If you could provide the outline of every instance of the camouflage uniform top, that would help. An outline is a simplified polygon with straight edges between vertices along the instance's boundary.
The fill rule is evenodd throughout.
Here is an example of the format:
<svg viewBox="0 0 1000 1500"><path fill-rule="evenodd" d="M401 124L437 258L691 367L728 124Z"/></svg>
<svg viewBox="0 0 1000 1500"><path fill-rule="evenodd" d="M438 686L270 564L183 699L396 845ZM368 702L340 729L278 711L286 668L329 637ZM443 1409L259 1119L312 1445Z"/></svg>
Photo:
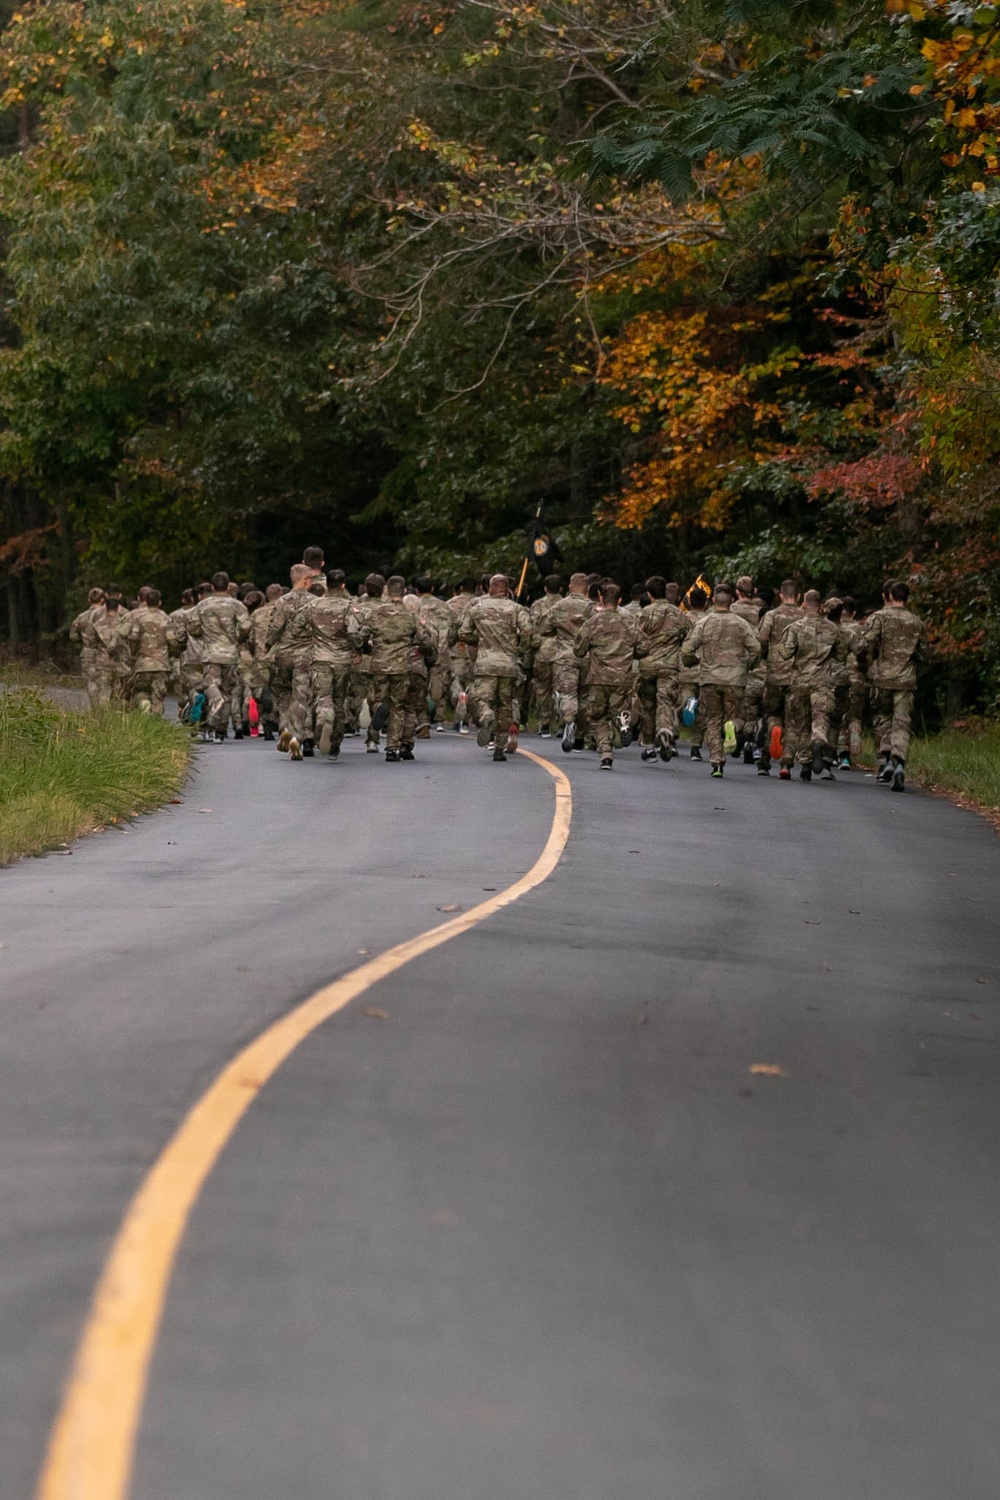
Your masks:
<svg viewBox="0 0 1000 1500"><path fill-rule="evenodd" d="M374 675L394 676L407 675L411 670L411 652L414 645L420 645L424 640L429 649L433 650L433 643L402 598L390 598L380 601L372 601L361 609L347 615L347 628L350 639L356 650L371 642L371 654L367 662L368 670Z"/></svg>
<svg viewBox="0 0 1000 1500"><path fill-rule="evenodd" d="M259 605L251 615L250 635L248 639L251 652L255 662L260 663L264 660L267 648L267 631L276 600Z"/></svg>
<svg viewBox="0 0 1000 1500"><path fill-rule="evenodd" d="M180 607L171 612L168 618L172 623L183 631L185 639L180 655L180 662L182 666L201 665L203 644L201 639L193 637L189 632L188 627L191 614L196 606L190 605Z"/></svg>
<svg viewBox="0 0 1000 1500"><path fill-rule="evenodd" d="M586 595L570 593L559 601L543 618L539 627L539 635L543 641L551 637L555 640L554 661L572 661L574 652L574 644L578 634L585 622L593 612L595 606Z"/></svg>
<svg viewBox="0 0 1000 1500"><path fill-rule="evenodd" d="M852 685L859 686L865 682L864 674L858 663L857 656L863 634L863 627L861 622L856 620L840 621L840 628L848 644L848 656L847 663L849 678Z"/></svg>
<svg viewBox="0 0 1000 1500"><path fill-rule="evenodd" d="M917 664L928 644L928 633L923 621L907 607L885 607L872 615L865 624L858 652L859 662L868 662L867 677L872 687L893 691L909 691L915 688L917 680Z"/></svg>
<svg viewBox="0 0 1000 1500"><path fill-rule="evenodd" d="M316 597L314 605L306 615L312 635L312 662L327 664L342 670L349 670L356 664L357 654L349 635L349 621L354 614L354 601L345 593L328 591L322 598Z"/></svg>
<svg viewBox="0 0 1000 1500"><path fill-rule="evenodd" d="M555 660L557 645L555 636L542 636L542 622L555 606L561 602L563 596L547 593L530 605L529 613L532 624L533 638L540 643L536 651L535 658L536 665L550 663Z"/></svg>
<svg viewBox="0 0 1000 1500"><path fill-rule="evenodd" d="M68 635L70 641L88 651L94 649L85 644L84 637L84 627L96 610L103 609L103 605L90 605L76 617L69 626Z"/></svg>
<svg viewBox="0 0 1000 1500"><path fill-rule="evenodd" d="M767 662L766 679L768 685L786 687L791 685L793 670L791 662L780 658L776 651L772 652L771 645L777 646L790 622L801 618L804 612L801 606L789 603L781 603L767 612L757 628L757 633L761 648L761 655Z"/></svg>
<svg viewBox="0 0 1000 1500"><path fill-rule="evenodd" d="M464 614L458 632L458 641L477 646L476 675L488 677L517 677L519 669L518 655L530 649L532 642L531 619L527 609L512 599L487 595L475 600Z"/></svg>
<svg viewBox="0 0 1000 1500"><path fill-rule="evenodd" d="M201 601L189 612L188 633L202 639L202 660L205 664L222 665L237 664L239 657L239 643L249 634L250 616L243 603L228 594L215 593Z"/></svg>
<svg viewBox="0 0 1000 1500"><path fill-rule="evenodd" d="M159 607L141 606L123 620L120 628L122 636L129 644L133 653L133 669L139 672L168 672L170 668L170 650L179 648L185 637L184 629Z"/></svg>
<svg viewBox="0 0 1000 1500"><path fill-rule="evenodd" d="M266 631L266 642L270 656L291 662L300 663L310 658L313 642L311 622L311 613L318 603L317 596L310 594L307 588L298 588L287 592L274 602Z"/></svg>
<svg viewBox="0 0 1000 1500"><path fill-rule="evenodd" d="M682 649L682 661L688 666L698 665L698 679L701 685L745 687L748 671L757 665L760 658L760 644L756 634L744 619L728 610L713 610L701 617L685 640Z"/></svg>
<svg viewBox="0 0 1000 1500"><path fill-rule="evenodd" d="M801 618L792 621L786 628L781 638L773 647L777 659L792 664L793 685L812 689L837 685L846 680L844 672L848 649L847 640L837 624L823 616L804 614Z"/></svg>
<svg viewBox="0 0 1000 1500"><path fill-rule="evenodd" d="M679 670L681 644L694 625L690 617L665 599L656 598L638 615L639 672L642 677L652 677Z"/></svg>
<svg viewBox="0 0 1000 1500"><path fill-rule="evenodd" d="M461 593L454 596L446 602L452 617L448 635L448 646L450 650L463 657L469 657L471 653L470 648L464 641L459 640L458 632L466 612L471 605L476 601L478 596L473 594Z"/></svg>
<svg viewBox="0 0 1000 1500"><path fill-rule="evenodd" d="M103 605L93 609L80 628L84 646L94 651L96 664L103 667L111 664L123 669L129 665L127 646L122 633L122 623L128 619L128 611L109 612Z"/></svg>
<svg viewBox="0 0 1000 1500"><path fill-rule="evenodd" d="M577 633L572 650L577 658L589 657L589 685L594 686L625 686L630 679L640 624L634 613L628 615L619 609L594 610Z"/></svg>
<svg viewBox="0 0 1000 1500"><path fill-rule="evenodd" d="M731 605L731 613L743 618L756 632L761 622L760 605L750 600L738 599Z"/></svg>
<svg viewBox="0 0 1000 1500"><path fill-rule="evenodd" d="M437 661L444 663L447 659L449 634L454 618L453 612L446 601L434 595L406 596L405 602L410 610L421 622L432 637L437 649Z"/></svg>

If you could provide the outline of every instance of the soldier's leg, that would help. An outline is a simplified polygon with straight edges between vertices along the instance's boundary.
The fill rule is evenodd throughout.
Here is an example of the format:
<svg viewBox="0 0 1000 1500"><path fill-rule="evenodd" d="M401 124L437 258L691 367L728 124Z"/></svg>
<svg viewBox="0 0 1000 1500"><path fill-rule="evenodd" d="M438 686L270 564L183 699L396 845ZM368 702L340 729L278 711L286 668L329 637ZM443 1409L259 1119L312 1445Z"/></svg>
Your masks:
<svg viewBox="0 0 1000 1500"><path fill-rule="evenodd" d="M560 661L554 664L553 678L554 690L558 694L560 722L564 725L576 722L579 717L579 662L574 658L572 661Z"/></svg>
<svg viewBox="0 0 1000 1500"><path fill-rule="evenodd" d="M704 733L707 740L710 760L713 766L722 765L725 761L724 738L723 693L717 685L703 684L699 696L699 712L703 718Z"/></svg>
<svg viewBox="0 0 1000 1500"><path fill-rule="evenodd" d="M151 702L149 684L150 674L146 672L137 672L133 674L131 707L138 711L147 713L151 712Z"/></svg>
<svg viewBox="0 0 1000 1500"><path fill-rule="evenodd" d="M412 672L407 679L407 687L403 707L403 722L401 734L401 747L412 751L419 726L426 721L426 701L428 694L428 677L419 672Z"/></svg>
<svg viewBox="0 0 1000 1500"><path fill-rule="evenodd" d="M327 753L332 744L335 715L333 700L334 668L328 663L315 663L312 668L312 690L315 718L316 736L321 752Z"/></svg>
<svg viewBox="0 0 1000 1500"><path fill-rule="evenodd" d="M870 698L872 710L875 744L880 757L887 758L891 753L893 709L893 694L872 688Z"/></svg>
<svg viewBox="0 0 1000 1500"><path fill-rule="evenodd" d="M303 742L312 738L312 678L311 667L309 663L296 662L292 669L291 689L288 712L288 725L294 737Z"/></svg>
<svg viewBox="0 0 1000 1500"><path fill-rule="evenodd" d="M534 667L533 689L534 697L534 710L540 727L551 725L554 713L553 700L554 679L552 662L537 662Z"/></svg>
<svg viewBox="0 0 1000 1500"><path fill-rule="evenodd" d="M168 683L168 676L165 671L148 674L147 690L149 705L149 712L157 716L163 716Z"/></svg>
<svg viewBox="0 0 1000 1500"><path fill-rule="evenodd" d="M810 742L812 717L811 694L808 688L795 688L788 691L784 712L782 764L791 764L797 758L801 765L812 765L812 752Z"/></svg>
<svg viewBox="0 0 1000 1500"><path fill-rule="evenodd" d="M892 717L890 731L890 752L893 758L905 762L907 758L911 735L914 693L901 691L892 693Z"/></svg>
<svg viewBox="0 0 1000 1500"><path fill-rule="evenodd" d="M614 728L611 713L611 694L609 688L598 685L588 686L585 710L587 722L596 741L598 755L603 759L613 756L614 736Z"/></svg>
<svg viewBox="0 0 1000 1500"><path fill-rule="evenodd" d="M223 691L222 682L224 668L219 664L209 663L204 666L204 690L207 702L209 724L214 729L223 729L228 719L229 709L228 700Z"/></svg>
<svg viewBox="0 0 1000 1500"><path fill-rule="evenodd" d="M512 727L517 725L518 706L517 701L518 684L516 679L509 677L497 678L497 688L495 702L496 707L495 740L497 749L504 750Z"/></svg>
<svg viewBox="0 0 1000 1500"><path fill-rule="evenodd" d="M639 676L637 687L640 713L639 722L639 738L641 746L647 748L653 745L657 724L659 684L660 679L656 677Z"/></svg>
<svg viewBox="0 0 1000 1500"><path fill-rule="evenodd" d="M475 711L479 726L476 743L485 748L495 736L497 709L498 679L493 676L478 676L474 677L472 695L475 705Z"/></svg>
<svg viewBox="0 0 1000 1500"><path fill-rule="evenodd" d="M404 715L406 700L410 685L410 673L400 673L385 678L388 713L386 731L386 750L398 753L403 742Z"/></svg>
<svg viewBox="0 0 1000 1500"><path fill-rule="evenodd" d="M679 702L679 688L677 676L673 673L660 673L655 680L656 699L655 708L655 728L657 735L664 732L668 737L672 746L678 738L679 726L678 706Z"/></svg>

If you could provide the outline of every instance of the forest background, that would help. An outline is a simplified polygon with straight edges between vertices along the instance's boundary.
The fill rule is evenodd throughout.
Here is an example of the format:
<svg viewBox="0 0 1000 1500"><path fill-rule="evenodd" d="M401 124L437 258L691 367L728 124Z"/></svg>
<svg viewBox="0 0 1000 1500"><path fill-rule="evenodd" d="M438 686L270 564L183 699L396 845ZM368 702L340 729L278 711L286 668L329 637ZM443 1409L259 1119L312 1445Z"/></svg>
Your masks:
<svg viewBox="0 0 1000 1500"><path fill-rule="evenodd" d="M453 4L320 0L50 0L20 9L0 0L0 221L4 309L0 332L0 632L12 643L58 636L93 582L156 583L171 595L219 565L266 584L313 540L353 576L389 562L450 580L471 569L518 568L538 505L568 564L607 570L627 584L654 570L683 581L748 572L773 585L786 575L875 604L885 574L907 576L935 639L929 699L940 716L1000 707L1000 5L934 0L656 0L466 0Z"/></svg>

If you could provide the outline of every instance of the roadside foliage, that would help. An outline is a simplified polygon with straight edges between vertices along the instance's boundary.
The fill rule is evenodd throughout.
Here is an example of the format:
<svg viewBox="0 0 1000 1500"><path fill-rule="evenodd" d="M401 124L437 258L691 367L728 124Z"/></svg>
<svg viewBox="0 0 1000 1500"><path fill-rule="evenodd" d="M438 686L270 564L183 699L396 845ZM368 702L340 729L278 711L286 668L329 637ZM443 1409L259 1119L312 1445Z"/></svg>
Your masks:
<svg viewBox="0 0 1000 1500"><path fill-rule="evenodd" d="M931 695L940 714L995 708L1000 694L1000 300L1000 7L947 0L676 0L470 0L465 5L244 0L48 1L1 12L5 312L0 353L0 578L10 639L55 633L95 579L178 588L219 564L269 583L307 536L355 575L392 560L449 577L470 567L516 567L539 503L567 559L610 569L627 582L655 568L683 579L744 571L852 592L870 606L886 573L906 574L935 637Z"/></svg>

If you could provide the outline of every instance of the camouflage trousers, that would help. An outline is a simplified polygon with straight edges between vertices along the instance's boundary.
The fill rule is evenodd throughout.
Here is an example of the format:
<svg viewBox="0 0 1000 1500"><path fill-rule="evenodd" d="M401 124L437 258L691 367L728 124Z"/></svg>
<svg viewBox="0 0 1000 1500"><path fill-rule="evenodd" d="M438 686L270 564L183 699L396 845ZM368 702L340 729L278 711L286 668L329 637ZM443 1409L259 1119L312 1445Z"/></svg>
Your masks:
<svg viewBox="0 0 1000 1500"><path fill-rule="evenodd" d="M386 738L386 749L398 751L403 743L404 721L407 699L411 684L411 673L373 675L370 679L368 702L372 720L367 736L369 743L378 743L379 733L374 727L375 715L379 706L384 703L387 707Z"/></svg>
<svg viewBox="0 0 1000 1500"><path fill-rule="evenodd" d="M138 671L132 676L132 707L159 716L163 715L168 683L168 673L164 671Z"/></svg>
<svg viewBox="0 0 1000 1500"><path fill-rule="evenodd" d="M456 722L468 722L473 706L472 700L474 675L472 662L466 654L451 653L450 696ZM464 713L459 711L459 698L463 692L467 695Z"/></svg>
<svg viewBox="0 0 1000 1500"><path fill-rule="evenodd" d="M451 664L446 661L436 661L431 669L427 679L427 695L434 706L434 722L441 725L446 718L451 704Z"/></svg>
<svg viewBox="0 0 1000 1500"><path fill-rule="evenodd" d="M724 764L726 759L724 744L726 720L732 720L738 731L742 724L741 714L743 709L744 687L719 684L702 684L699 697L699 713L703 716L705 733L708 744L710 760L713 765Z"/></svg>
<svg viewBox="0 0 1000 1500"><path fill-rule="evenodd" d="M315 663L312 668L312 689L315 712L315 725L317 739L321 735L324 727L329 726L331 731L330 748L338 748L343 741L346 721L346 704L351 675L349 669L338 667L328 663Z"/></svg>
<svg viewBox="0 0 1000 1500"><path fill-rule="evenodd" d="M598 755L604 758L613 756L616 717L629 709L633 686L632 679L629 675L616 684L593 684L588 687L586 701L586 717L596 741Z"/></svg>
<svg viewBox="0 0 1000 1500"><path fill-rule="evenodd" d="M429 684L428 674L414 671L410 675L403 710L403 725L401 735L401 743L403 747L413 749L419 726L428 723L428 709L427 704Z"/></svg>
<svg viewBox="0 0 1000 1500"><path fill-rule="evenodd" d="M93 687L88 680L88 693L93 707L106 706L125 697L128 683L127 675L117 665L97 662L93 669Z"/></svg>
<svg viewBox="0 0 1000 1500"><path fill-rule="evenodd" d="M677 671L664 671L654 675L638 676L638 695L641 713L640 728L640 741L645 746L652 746L657 732L666 731L672 742L677 739L679 724L679 686Z"/></svg>
<svg viewBox="0 0 1000 1500"><path fill-rule="evenodd" d="M204 685L211 727L215 729L226 729L231 716L235 725L239 725L240 688L237 663L205 663L204 668Z"/></svg>
<svg viewBox="0 0 1000 1500"><path fill-rule="evenodd" d="M503 749L513 720L516 683L513 677L477 675L474 680L473 691L479 723L483 722L486 715L492 714L494 718L494 739L498 748Z"/></svg>
<svg viewBox="0 0 1000 1500"><path fill-rule="evenodd" d="M871 689L871 700L877 749L882 756L888 754L900 760L906 761L911 734L914 694L912 690Z"/></svg>
<svg viewBox="0 0 1000 1500"><path fill-rule="evenodd" d="M763 717L764 710L765 680L763 676L751 672L748 676L744 692L743 706L741 716L745 731L749 736L755 732Z"/></svg>
<svg viewBox="0 0 1000 1500"><path fill-rule="evenodd" d="M867 690L864 678L852 673L850 685L847 691L847 700L842 717L838 745L841 753L859 754L860 749L865 699Z"/></svg>
<svg viewBox="0 0 1000 1500"><path fill-rule="evenodd" d="M279 726L282 731L286 730L300 741L313 738L313 688L311 664L306 660L281 663L275 676L275 684L271 691L276 701Z"/></svg>
<svg viewBox="0 0 1000 1500"><path fill-rule="evenodd" d="M532 687L533 707L539 724L551 724L554 714L553 694L554 688L554 671L555 663L551 661L541 662L536 661L533 671Z"/></svg>
<svg viewBox="0 0 1000 1500"><path fill-rule="evenodd" d="M763 705L765 735L759 764L766 769L771 765L770 745L772 732L776 727L782 729L782 749L781 764L786 767L791 767L794 757L790 737L784 733L789 714L789 701L792 689L787 686L771 683L765 686Z"/></svg>
<svg viewBox="0 0 1000 1500"><path fill-rule="evenodd" d="M835 691L830 685L816 687L797 686L790 690L787 705L783 759L790 754L802 764L809 764L812 759L812 743L819 743L826 751L831 745L831 719L835 705Z"/></svg>

